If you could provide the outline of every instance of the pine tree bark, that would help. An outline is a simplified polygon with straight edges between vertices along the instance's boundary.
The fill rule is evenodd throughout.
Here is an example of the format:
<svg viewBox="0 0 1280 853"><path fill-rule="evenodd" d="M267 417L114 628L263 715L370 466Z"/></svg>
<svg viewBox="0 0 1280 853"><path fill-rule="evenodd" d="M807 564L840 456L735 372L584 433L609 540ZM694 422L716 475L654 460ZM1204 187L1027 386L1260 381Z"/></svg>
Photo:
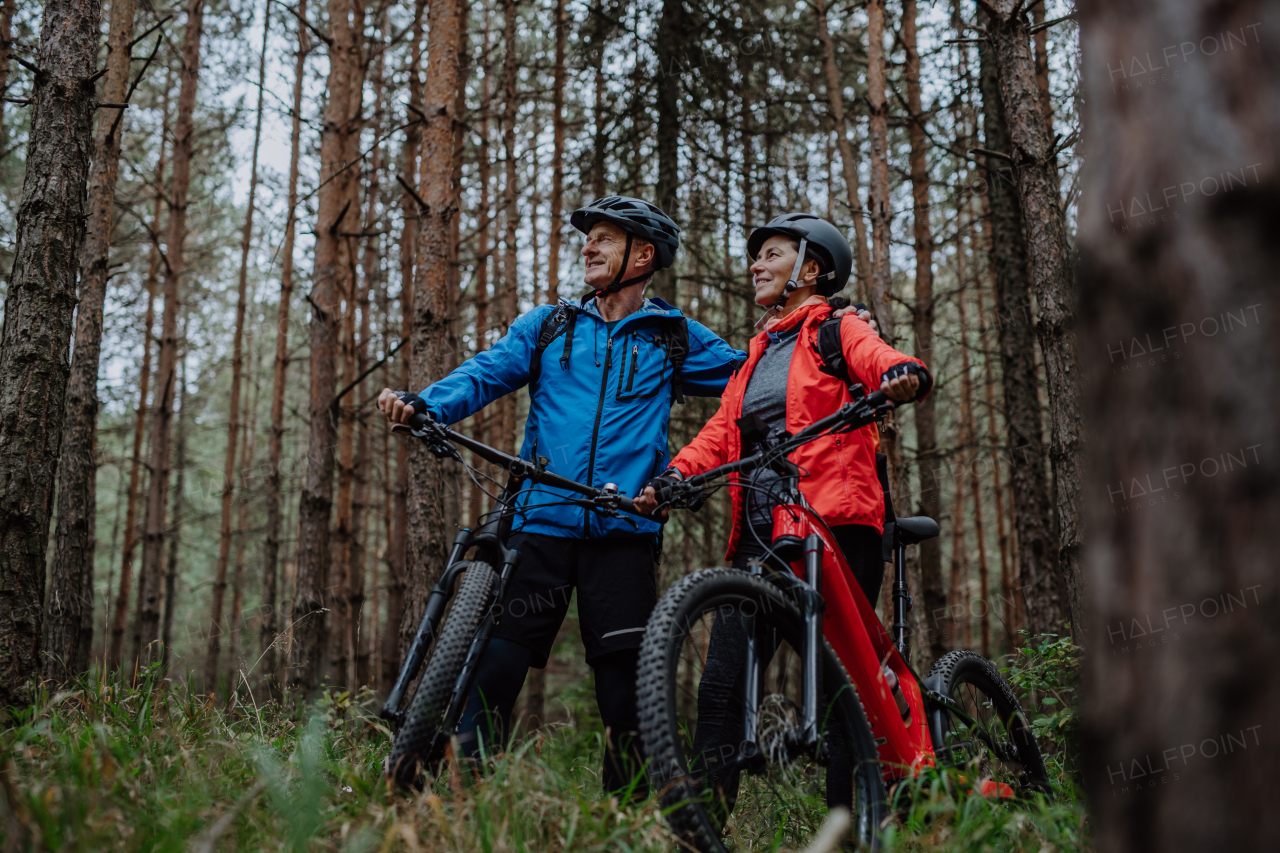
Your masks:
<svg viewBox="0 0 1280 853"><path fill-rule="evenodd" d="M503 245L503 278L501 295L498 300L498 318L500 334L505 335L518 313L519 283L516 240L519 217L517 208L516 125L518 110L517 76L518 62L516 32L516 0L503 0L504 24L503 36L504 52L502 85L503 91L503 144L504 158L503 219L505 230ZM500 423L494 446L505 452L513 453L515 448L516 410L516 395L506 395L497 404Z"/></svg>
<svg viewBox="0 0 1280 853"><path fill-rule="evenodd" d="M258 160L262 126L266 54L269 34L270 6L264 3L264 20L259 67L257 105L248 197L241 242L241 253L232 344L232 369L221 507L219 544L212 595L212 603L205 666L206 685L211 687L217 680L221 644L223 607L227 581L227 572L233 536L232 519L235 498L237 445L240 428L240 415L247 277L258 179ZM153 617L159 621L159 599L158 594ZM152 615L144 605L144 622L149 622ZM144 625L144 637L148 631Z"/></svg>
<svg viewBox="0 0 1280 853"><path fill-rule="evenodd" d="M99 0L50 0L45 4L31 100L31 121L22 196L17 218L15 256L6 294L0 354L0 684L0 709L27 703L32 698L31 681L39 673L48 531L65 411L73 312L76 304L76 276L85 230L86 193L96 99L91 77L95 74L101 9Z"/></svg>
<svg viewBox="0 0 1280 853"><path fill-rule="evenodd" d="M1099 853L1146 849L1171 852L1280 849L1280 815L1272 806L1280 707L1280 687L1272 675L1279 635L1274 538L1280 526L1280 473L1274 439L1279 431L1280 333L1273 305L1280 259L1275 223L1280 201L1276 58L1280 53L1280 35L1270 23L1273 6L1259 2L1105 3L1079 3L1085 164L1079 222L1082 354L1086 375L1088 549L1081 764ZM1107 70L1159 46L1189 43L1219 50L1220 56L1187 62L1150 90L1111 84ZM1162 206L1140 230L1107 210L1146 202ZM1179 198L1179 183L1191 181L1215 197ZM1134 357L1148 337L1162 351Z"/></svg>
<svg viewBox="0 0 1280 853"><path fill-rule="evenodd" d="M80 259L79 303L76 313L75 345L66 397L61 456L58 463L57 525L45 620L43 676L58 683L87 668L92 633L96 463L94 453L99 402L96 390L110 249L114 222L114 203L124 112L119 108L98 110L88 204L88 223ZM116 0L111 5L107 63L101 101L120 104L127 98L135 11L135 0Z"/></svg>
<svg viewBox="0 0 1280 853"><path fill-rule="evenodd" d="M491 324L490 311L490 270L491 264L490 227L492 222L491 187L492 167L491 163L489 109L491 64L489 60L489 30L486 10L486 19L483 31L483 54L485 58L484 74L481 83L481 101L483 107L480 122L480 139L478 144L479 206L476 215L480 220L477 237L475 281L475 350L477 354L487 349L488 335ZM473 528L478 525L484 506L484 494L482 490L472 487L469 500L469 523ZM475 433L481 441L489 441L485 431L492 425L485 411L481 410L474 415L472 421ZM473 457L473 464L486 464L481 460ZM559 230L553 227L553 235Z"/></svg>
<svg viewBox="0 0 1280 853"><path fill-rule="evenodd" d="M655 44L658 67L656 102L657 121L656 134L657 172L656 203L668 216L677 217L678 191L682 178L679 167L681 125L680 104L682 72L688 59L685 41L690 29L689 15L682 0L663 0ZM676 275L673 267L657 272L652 281L653 294L670 304L676 304Z"/></svg>
<svg viewBox="0 0 1280 853"><path fill-rule="evenodd" d="M396 443L396 470L392 498L391 523L388 540L387 615L381 640L381 658L380 693L387 694L397 678L400 667L400 630L403 619L407 552L409 442L401 440ZM402 388L418 391L412 385L412 337L413 283L419 213L413 197L405 192L402 201L403 225L399 247L400 279L400 299L402 314L402 338L408 339L397 358L401 365ZM409 112L422 119L422 80L421 76L423 29L423 16L426 9L426 0L417 0L411 30L409 81L409 102L415 109ZM418 159L422 122L416 121L407 128L402 153L402 179L417 189Z"/></svg>
<svg viewBox="0 0 1280 853"><path fill-rule="evenodd" d="M144 316L143 353L139 379L139 400L135 417L135 430L130 468L124 540L121 559L120 585L113 606L109 607L110 639L107 643L107 669L115 669L120 665L123 649L123 635L132 581L134 556L140 532L137 520L137 506L142 467L143 444L147 426L149 385L152 377L151 366L155 297L159 281L159 268L162 258L159 244L162 222L166 152L169 134L169 98L171 87L171 75L167 72L163 99L160 146L154 178L154 197L152 223L150 228L151 242L146 283L147 305Z"/></svg>
<svg viewBox="0 0 1280 853"><path fill-rule="evenodd" d="M934 242L930 218L929 179L927 156L928 146L924 125L917 32L917 5L915 0L904 0L902 36L906 55L905 77L907 94L909 157L913 204L913 228L916 264L912 328L914 340L914 355L929 365L934 365L934 346L935 299L932 267ZM913 512L937 519L942 515L935 395L931 395L913 405L917 444L916 459L921 487L918 509L913 511L909 505L902 506L905 515ZM946 653L936 615L944 605L940 539L933 539L921 544L919 550L922 603L928 624L929 654L934 661Z"/></svg>
<svg viewBox="0 0 1280 853"><path fill-rule="evenodd" d="M194 129L193 118L198 81L204 6L203 0L189 0L183 42L182 69L173 147L173 164L169 196L169 210L165 259L164 306L151 429L150 483L146 516L141 576L153 580L144 594L146 598L155 595L155 607L147 606L147 611L159 616L158 591L153 584L162 577L171 444L170 438L178 352L177 317L180 304L180 283L185 270L184 246ZM144 646L159 637L159 621L157 617L153 623L141 628L141 639Z"/></svg>
<svg viewBox="0 0 1280 853"><path fill-rule="evenodd" d="M451 250L452 219L457 215L459 199L452 180L454 135L458 89L460 85L459 46L465 22L461 0L439 0L430 4L427 52L430 60L424 93L424 119L421 141L420 196L426 205L419 211L413 303L411 387L420 389L443 376L456 345L452 340L452 311L457 299L452 291ZM420 442L413 442L407 457L414 475L408 482L407 586L404 613L400 626L401 649L406 648L423 613L428 592L445 565L451 532L445 529L445 501L457 499L456 474L424 449Z"/></svg>
<svg viewBox="0 0 1280 853"><path fill-rule="evenodd" d="M565 59L568 25L565 0L556 0L555 23L556 40L553 76L553 117L552 190L550 204L550 214L551 228L549 238L548 277L548 303L554 305L559 301L560 255L562 243L563 210L564 143L565 137L564 94L566 75Z"/></svg>
<svg viewBox="0 0 1280 853"><path fill-rule="evenodd" d="M823 52L823 63L829 108L832 116L846 190L848 207L853 218L855 233L854 248L857 298L864 301L869 298L871 274L871 261L867 245L866 218L859 196L858 164L848 133L843 94L836 62L834 44L829 31L826 0L815 0L814 5L817 18L817 33Z"/></svg>
<svg viewBox="0 0 1280 853"><path fill-rule="evenodd" d="M4 102L3 97L7 95L8 89L8 75L10 68L10 53L12 34L11 30L12 20L16 12L16 0L0 0L0 150L7 150L7 140L4 133Z"/></svg>
<svg viewBox="0 0 1280 853"><path fill-rule="evenodd" d="M1056 546L1045 461L1046 454L1041 431L1041 410L1038 397L1034 325L1030 298L1028 250L1016 180L1006 160L987 155L985 168L991 232L990 251L995 283L997 332L1000 345L1014 524L1017 546L1018 585L1032 634L1056 630L1062 613L1063 591L1058 581ZM993 50L983 44L979 51L985 149L1005 153L1011 146L997 79Z"/></svg>
<svg viewBox="0 0 1280 853"><path fill-rule="evenodd" d="M987 342L987 311L981 287L977 295L979 323L979 339L983 344L984 391L987 414L987 440L992 466L992 486L997 532L997 539L1000 563L1001 601L1001 617L1006 634L1007 647L1011 652L1017 645L1015 601L1020 594L1015 588L1008 529L1006 524L1005 493L1000 455L992 364L993 360ZM990 248L989 230L984 228L984 246L990 258Z"/></svg>
<svg viewBox="0 0 1280 853"><path fill-rule="evenodd" d="M235 558L231 584L232 596L231 614L229 620L229 646L230 682L234 688L237 684L237 675L247 663L242 658L244 618L243 620L244 582L246 562L246 543L248 532L248 504L251 498L247 491L239 491L236 497L236 529L234 539ZM242 409L247 420L246 427L242 432L240 458L242 471L252 471L255 453L256 413L258 390L256 358L254 354L252 330L246 330L245 348L249 355L249 373L251 380L244 391L244 405ZM256 300L251 294L249 300L252 304Z"/></svg>
<svg viewBox="0 0 1280 853"><path fill-rule="evenodd" d="M962 200L957 211L958 227L956 265L959 288L957 299L961 360L961 442L963 449L963 465L958 475L968 479L968 490L973 506L973 532L977 551L980 613L974 611L975 600L969 595L965 602L967 623L971 629L974 616L978 617L980 628L980 650L983 656L990 656L990 621L987 607L989 599L989 580L982 508L982 496L977 464L978 455L976 423L973 398L972 362L969 343L968 302L969 279L967 273L964 237L969 225L965 220L965 204Z"/></svg>
<svg viewBox="0 0 1280 853"><path fill-rule="evenodd" d="M1017 183L1038 312L1036 330L1044 360L1047 381L1050 430L1049 454L1053 475L1057 528L1056 562L1053 589L1038 597L1032 630L1063 633L1067 625L1083 625L1083 593L1079 562L1083 539L1080 504L1082 435L1077 358L1075 259L1059 197L1053 142L1043 113L1026 19L1013 11L1021 6L1019 0L1001 0L997 15L990 16L986 34L995 62L1000 95L1009 133L1009 150Z"/></svg>
<svg viewBox="0 0 1280 853"><path fill-rule="evenodd" d="M337 415L334 397L337 390L337 350L341 328L343 294L350 294L351 241L342 235L344 220L349 228L358 221L358 207L352 202L358 185L358 168L350 167L358 150L363 72L359 47L360 34L351 20L363 21L362 0L329 0L329 61L328 95L321 134L320 188L317 197L317 221L311 293L309 419L307 466L300 500L297 578L293 600L290 681L293 688L307 695L318 687L324 674L329 630L325 612L333 603L330 597L330 515L332 511Z"/></svg>
<svg viewBox="0 0 1280 853"><path fill-rule="evenodd" d="M878 321L882 337L892 345L896 342L896 329L892 313L890 260L889 253L892 212L890 198L888 155L886 84L886 61L884 45L885 0L868 0L867 61L870 159L869 203L872 228L872 269L869 304Z"/></svg>
<svg viewBox="0 0 1280 853"><path fill-rule="evenodd" d="M281 529L281 496L284 423L284 399L289 361L288 334L293 287L294 257L297 217L302 98L306 56L310 50L308 31L304 24L307 14L307 0L299 0L296 10L298 43L295 59L292 110L290 162L288 181L288 208L282 252L281 283L277 316L271 411L271 421L266 474L266 525L264 545L262 608L263 618L260 630L261 676L268 695L278 696L280 683L277 644L279 629L279 560Z"/></svg>

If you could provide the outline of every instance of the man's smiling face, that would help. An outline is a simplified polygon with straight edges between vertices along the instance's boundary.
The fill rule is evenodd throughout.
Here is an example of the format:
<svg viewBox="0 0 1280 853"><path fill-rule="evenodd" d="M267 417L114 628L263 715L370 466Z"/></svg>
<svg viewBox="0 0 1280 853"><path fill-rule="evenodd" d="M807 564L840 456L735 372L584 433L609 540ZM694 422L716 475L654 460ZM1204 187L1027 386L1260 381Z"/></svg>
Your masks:
<svg viewBox="0 0 1280 853"><path fill-rule="evenodd" d="M621 266L626 248L626 234L620 227L609 222L599 222L592 227L581 252L586 264L584 283L598 290L604 289L614 281ZM629 278L642 273L652 261L655 253L653 246L644 240L633 238L632 250L628 265L628 274L623 278Z"/></svg>

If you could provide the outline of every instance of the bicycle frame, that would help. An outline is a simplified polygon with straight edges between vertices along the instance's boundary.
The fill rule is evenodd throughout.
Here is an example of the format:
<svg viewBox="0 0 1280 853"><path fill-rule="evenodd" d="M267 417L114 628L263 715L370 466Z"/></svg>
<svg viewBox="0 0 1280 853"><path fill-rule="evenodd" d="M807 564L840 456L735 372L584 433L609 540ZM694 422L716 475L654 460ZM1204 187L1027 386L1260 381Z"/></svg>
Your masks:
<svg viewBox="0 0 1280 853"><path fill-rule="evenodd" d="M506 469L511 475L494 508L477 530L463 529L456 536L444 571L429 596L423 615L394 685L379 715L399 727L403 722L405 712L401 709L408 687L418 675L439 628L457 579L472 562L465 557L475 547L477 556L497 569L498 577L492 603L476 633L458 677L453 698L444 718L443 731L452 731L464 709L476 669L497 623L497 606L503 599L503 593L520 560L519 552L506 546L512 521L517 512L516 500L526 480L582 495L582 504L602 513L635 512L630 499L620 495L612 483L599 490L546 471L546 458L529 461L507 454L430 420L423 414L414 416L410 426L396 425L392 431L405 432L424 441L437 456L454 458L466 465L454 444L466 447L478 456Z"/></svg>

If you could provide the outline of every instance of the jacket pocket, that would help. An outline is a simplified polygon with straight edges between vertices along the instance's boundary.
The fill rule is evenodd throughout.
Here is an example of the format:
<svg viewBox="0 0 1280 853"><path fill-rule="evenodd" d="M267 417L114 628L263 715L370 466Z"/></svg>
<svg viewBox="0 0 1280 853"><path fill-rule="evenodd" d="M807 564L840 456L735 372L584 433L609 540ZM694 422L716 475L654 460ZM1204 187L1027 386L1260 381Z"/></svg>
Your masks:
<svg viewBox="0 0 1280 853"><path fill-rule="evenodd" d="M671 368L666 349L652 336L633 332L624 338L623 357L619 366L617 400L623 402L655 397L670 380Z"/></svg>

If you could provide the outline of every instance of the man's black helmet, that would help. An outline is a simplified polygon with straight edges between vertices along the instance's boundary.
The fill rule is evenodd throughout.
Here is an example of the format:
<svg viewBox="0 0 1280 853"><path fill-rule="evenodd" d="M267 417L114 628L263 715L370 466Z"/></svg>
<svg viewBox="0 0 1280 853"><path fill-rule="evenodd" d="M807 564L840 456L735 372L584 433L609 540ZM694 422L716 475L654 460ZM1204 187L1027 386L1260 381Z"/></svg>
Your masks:
<svg viewBox="0 0 1280 853"><path fill-rule="evenodd" d="M749 256L754 259L767 239L776 235L782 235L797 240L804 240L806 249L818 261L820 268L817 284L818 292L825 297L844 289L851 274L853 261L852 252L848 242L838 228L825 220L809 213L787 213L777 217L764 226L756 229L749 236L747 247Z"/></svg>
<svg viewBox="0 0 1280 853"><path fill-rule="evenodd" d="M586 235L594 225L602 221L613 223L635 237L648 241L655 246L654 270L668 269L672 264L679 245L680 228L657 206L633 197L609 196L591 202L573 212L570 218L571 225Z"/></svg>

